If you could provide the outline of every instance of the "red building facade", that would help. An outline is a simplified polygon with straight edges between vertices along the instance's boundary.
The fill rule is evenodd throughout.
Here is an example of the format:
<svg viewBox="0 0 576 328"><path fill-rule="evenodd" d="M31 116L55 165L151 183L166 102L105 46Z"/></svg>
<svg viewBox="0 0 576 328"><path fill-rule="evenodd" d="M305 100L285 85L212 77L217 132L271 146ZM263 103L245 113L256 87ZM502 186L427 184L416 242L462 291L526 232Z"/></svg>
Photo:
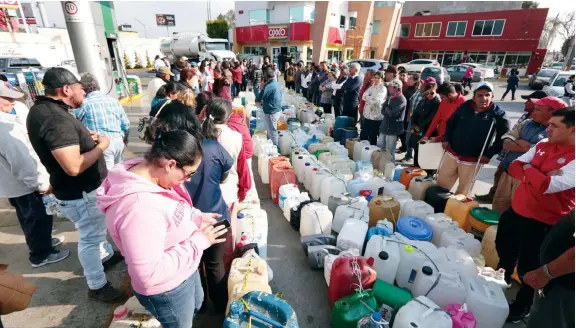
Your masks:
<svg viewBox="0 0 576 328"><path fill-rule="evenodd" d="M542 64L546 53L546 49L538 49L539 42L546 20L548 9L524 9L518 10L450 14L423 16L407 16L401 18L400 36L396 56L398 63L421 58L436 59L444 66L456 64L463 62L473 62L491 66L500 71L504 68L518 67L521 75L534 73Z"/></svg>

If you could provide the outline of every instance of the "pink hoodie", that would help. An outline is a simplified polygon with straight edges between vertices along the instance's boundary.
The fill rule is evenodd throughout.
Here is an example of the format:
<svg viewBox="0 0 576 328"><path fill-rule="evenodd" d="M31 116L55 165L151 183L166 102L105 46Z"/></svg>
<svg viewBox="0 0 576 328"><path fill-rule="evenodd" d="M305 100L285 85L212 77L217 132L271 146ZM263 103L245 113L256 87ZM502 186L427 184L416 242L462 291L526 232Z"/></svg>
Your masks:
<svg viewBox="0 0 576 328"><path fill-rule="evenodd" d="M160 187L139 176L128 171L132 167L142 162L144 159L134 159L119 164L110 170L107 177L97 191L98 208L105 213L107 228L115 243L125 257L134 290L141 295L155 295L169 291L177 287L197 270L203 251L211 245L199 229L202 221L201 212L193 207L188 192L180 185L168 190Z"/></svg>

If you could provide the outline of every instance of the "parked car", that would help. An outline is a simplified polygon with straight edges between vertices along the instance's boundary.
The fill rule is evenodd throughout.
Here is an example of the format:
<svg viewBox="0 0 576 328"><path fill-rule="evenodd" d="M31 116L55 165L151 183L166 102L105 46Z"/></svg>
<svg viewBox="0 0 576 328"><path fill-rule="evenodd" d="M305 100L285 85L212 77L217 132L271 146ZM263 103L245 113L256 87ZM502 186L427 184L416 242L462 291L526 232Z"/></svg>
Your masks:
<svg viewBox="0 0 576 328"><path fill-rule="evenodd" d="M12 73L20 72L24 69L37 70L41 70L43 67L37 59L33 58L11 57L7 57L5 58L0 58L0 72L5 73L9 73L14 72Z"/></svg>
<svg viewBox="0 0 576 328"><path fill-rule="evenodd" d="M404 68L406 71L411 72L417 72L421 73L425 67L440 67L440 63L436 60L426 59L417 59L406 63L402 63L397 65L397 69Z"/></svg>
<svg viewBox="0 0 576 328"><path fill-rule="evenodd" d="M462 63L461 65L469 66L474 67L475 71L479 71L484 72L484 78L489 79L494 78L495 76L493 67L489 67L481 64L475 63Z"/></svg>
<svg viewBox="0 0 576 328"><path fill-rule="evenodd" d="M561 98L563 97L565 91L564 88L564 83L568 80L570 76L575 75L576 71L558 71L550 78L549 85L544 86L543 90L548 91L552 91L555 96Z"/></svg>
<svg viewBox="0 0 576 328"><path fill-rule="evenodd" d="M437 84L441 84L445 82L451 83L451 77L449 73L445 67L427 67L422 70L421 77L423 81L429 77L434 77L437 82Z"/></svg>
<svg viewBox="0 0 576 328"><path fill-rule="evenodd" d="M554 76L559 70L555 69L541 69L529 76L528 83L529 88L532 89L541 90L544 86L549 84L550 80L550 78Z"/></svg>
<svg viewBox="0 0 576 328"><path fill-rule="evenodd" d="M562 70L563 66L563 62L554 62L552 63L545 68L553 69Z"/></svg>
<svg viewBox="0 0 576 328"><path fill-rule="evenodd" d="M354 59L347 61L346 64L349 68L352 63L359 63L361 67L360 71L362 74L364 73L369 69L376 71L380 70L384 70L388 67L389 63L388 61L379 59Z"/></svg>
<svg viewBox="0 0 576 328"><path fill-rule="evenodd" d="M449 74L450 78L452 82L460 82L464 79L465 72L468 67L469 66L463 65L454 65L450 66L447 66L446 69ZM480 82L484 79L483 76L483 71L477 70L475 70L472 82Z"/></svg>

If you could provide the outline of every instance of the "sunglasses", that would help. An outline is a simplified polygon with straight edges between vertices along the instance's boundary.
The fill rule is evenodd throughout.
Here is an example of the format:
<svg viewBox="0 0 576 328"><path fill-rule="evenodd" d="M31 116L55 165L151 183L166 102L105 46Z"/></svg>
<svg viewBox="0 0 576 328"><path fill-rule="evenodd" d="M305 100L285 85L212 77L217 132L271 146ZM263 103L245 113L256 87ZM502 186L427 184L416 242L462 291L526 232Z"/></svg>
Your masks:
<svg viewBox="0 0 576 328"><path fill-rule="evenodd" d="M180 167L185 174L185 177L187 180L192 178L197 172L198 171L192 171L190 172L186 170L182 167Z"/></svg>
<svg viewBox="0 0 576 328"><path fill-rule="evenodd" d="M426 92L425 91L424 96L430 96L436 94L433 92Z"/></svg>

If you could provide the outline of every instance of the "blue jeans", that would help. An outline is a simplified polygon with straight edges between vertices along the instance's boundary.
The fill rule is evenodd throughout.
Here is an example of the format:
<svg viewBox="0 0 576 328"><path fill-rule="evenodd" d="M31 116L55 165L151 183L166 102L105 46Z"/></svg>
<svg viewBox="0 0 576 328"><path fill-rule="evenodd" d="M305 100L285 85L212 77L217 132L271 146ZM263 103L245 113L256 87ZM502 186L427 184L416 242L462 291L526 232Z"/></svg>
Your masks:
<svg viewBox="0 0 576 328"><path fill-rule="evenodd" d="M385 135L381 133L380 132L377 144L378 148L379 147L383 150L387 150L391 155L393 163L395 163L395 154L398 136L396 135Z"/></svg>
<svg viewBox="0 0 576 328"><path fill-rule="evenodd" d="M503 100L507 95L509 91L510 92L511 90L512 95L512 99L516 99L515 98L516 87L508 86L507 87L507 88L505 92L502 97Z"/></svg>
<svg viewBox="0 0 576 328"><path fill-rule="evenodd" d="M259 102L261 101L260 96L260 84L258 83L254 83L253 86L253 90L255 97L255 101Z"/></svg>
<svg viewBox="0 0 576 328"><path fill-rule="evenodd" d="M122 156L123 151L125 146L124 144L124 140L122 136L115 136L110 138L110 144L108 148L103 153L106 164L108 170L112 169L115 165L123 161Z"/></svg>
<svg viewBox="0 0 576 328"><path fill-rule="evenodd" d="M134 294L143 307L153 315L161 324L163 328L191 328L193 325L193 319L195 314L200 308L202 304L204 295L200 279L199 271L195 271L190 277L179 286L170 291L155 295L146 296L134 292Z"/></svg>
<svg viewBox="0 0 576 328"><path fill-rule="evenodd" d="M269 139L273 142L273 144L277 146L278 144L278 137L277 124L279 119L281 115L281 112L275 112L277 113L269 114L265 114L266 126L268 134Z"/></svg>
<svg viewBox="0 0 576 328"><path fill-rule="evenodd" d="M78 253L79 259L84 271L84 275L87 281L88 287L93 290L100 289L106 284L107 280L102 263L102 260L113 254L113 249L106 239L106 228L105 215L96 207L96 190L89 193L84 192L82 198L74 200L58 200L59 207L63 215L71 220L79 232Z"/></svg>

